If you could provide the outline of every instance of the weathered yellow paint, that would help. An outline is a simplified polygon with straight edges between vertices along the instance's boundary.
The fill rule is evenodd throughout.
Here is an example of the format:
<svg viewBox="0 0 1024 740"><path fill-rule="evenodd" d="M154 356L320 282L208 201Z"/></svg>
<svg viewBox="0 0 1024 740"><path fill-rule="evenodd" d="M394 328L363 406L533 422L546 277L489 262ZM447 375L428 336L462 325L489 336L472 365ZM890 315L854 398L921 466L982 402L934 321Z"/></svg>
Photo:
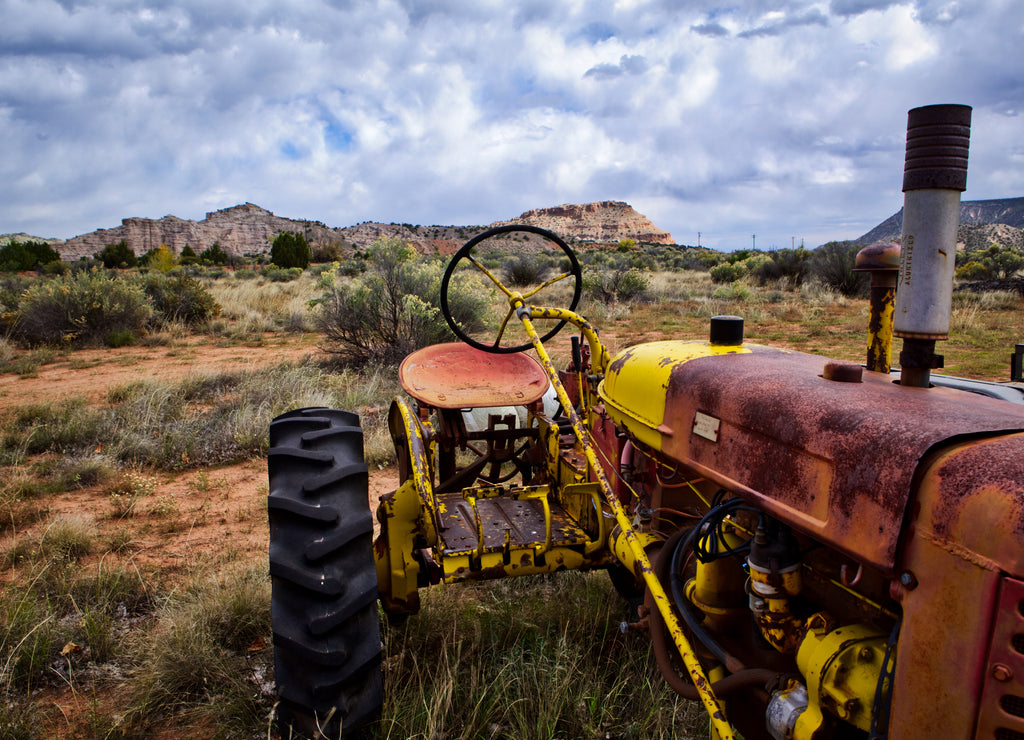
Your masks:
<svg viewBox="0 0 1024 740"><path fill-rule="evenodd" d="M811 740L820 729L824 721L823 709L831 712L845 721L867 732L870 728L872 706L886 650L887 637L876 630L863 624L854 624L832 629L832 617L820 612L807 620L807 633L797 653L797 664L807 683L809 705L797 720L793 733L794 740Z"/></svg>
<svg viewBox="0 0 1024 740"><path fill-rule="evenodd" d="M596 454L588 432L559 381L557 370L542 344L531 320L535 315L547 318L549 309L530 309L513 300L512 304L551 382L559 401L565 409L574 433L590 467L591 473L600 485L605 505L611 510L642 573L644 581L681 657L690 679L696 688L714 729L723 740L731 740L734 736L730 725L692 648L675 615L672 604L651 566L642 542L627 513L614 494ZM737 347L730 347L730 351L737 352Z"/></svg>
<svg viewBox="0 0 1024 740"><path fill-rule="evenodd" d="M451 554L443 556L444 582L449 583L495 578L512 577L550 573L566 570L577 570L602 564L600 560L592 561L584 557L578 550L566 547L553 547L541 556L533 547L511 547L507 558L504 552L484 552L476 563L477 553Z"/></svg>
<svg viewBox="0 0 1024 740"><path fill-rule="evenodd" d="M697 560L695 577L686 583L686 596L705 616L705 622L713 628L722 626L737 614L744 614L748 612L748 601L745 589L747 575L735 558L720 558L707 563ZM724 542L726 546L734 548L741 546L745 540L730 528L724 531Z"/></svg>
<svg viewBox="0 0 1024 740"><path fill-rule="evenodd" d="M433 547L437 541L430 453L422 433L422 424L404 400L399 397L393 401L389 414L389 425L399 459L399 467L403 481L395 492L382 498L378 507L378 516L382 529L375 551L378 579L378 590L391 603L415 604L420 571L420 564L413 555L414 543L418 537Z"/></svg>
<svg viewBox="0 0 1024 740"><path fill-rule="evenodd" d="M611 545L613 553L621 565L633 572L638 581L643 581L642 569L635 557L624 534L621 530L616 529L612 533ZM646 552L651 546L660 544L664 541L664 537L651 532L638 532L637 537Z"/></svg>
<svg viewBox="0 0 1024 740"><path fill-rule="evenodd" d="M867 361L867 369L882 373L890 373L891 363L895 301L895 292L893 291L885 296L877 309L877 326L873 315L869 327ZM873 305L872 310L876 310Z"/></svg>
<svg viewBox="0 0 1024 740"><path fill-rule="evenodd" d="M606 374L598 389L598 394L612 419L618 424L625 427L640 441L657 450L661 450L663 435L672 432L664 427L666 397L670 378L675 367L695 359L717 355L750 353L751 349L741 346L714 345L703 341L674 341L670 340L637 345L624 350L611 360Z"/></svg>

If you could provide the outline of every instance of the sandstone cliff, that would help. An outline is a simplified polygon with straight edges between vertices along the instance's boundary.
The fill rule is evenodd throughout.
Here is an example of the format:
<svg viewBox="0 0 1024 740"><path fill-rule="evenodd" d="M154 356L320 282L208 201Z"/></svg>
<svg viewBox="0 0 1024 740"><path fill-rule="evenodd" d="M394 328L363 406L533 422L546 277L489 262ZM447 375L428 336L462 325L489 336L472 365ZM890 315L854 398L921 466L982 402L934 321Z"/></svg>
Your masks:
<svg viewBox="0 0 1024 740"><path fill-rule="evenodd" d="M337 231L316 222L298 221L279 217L255 204L247 203L206 214L205 220L196 222L169 215L157 220L141 218L125 218L119 227L104 229L70 239L56 247L65 260L73 260L83 256L91 256L107 245L124 240L135 253L140 255L164 243L177 254L188 244L197 254L216 243L230 255L242 255L268 252L274 238L282 231L303 232L311 245L329 244L342 238Z"/></svg>
<svg viewBox="0 0 1024 740"><path fill-rule="evenodd" d="M266 253L277 234L283 231L302 232L313 247L335 245L344 251L356 248L365 249L379 238L398 238L411 242L420 252L432 254L452 254L467 240L487 227L481 226L423 226L366 222L343 228L330 228L319 222L293 220L280 217L254 204L248 203L208 213L203 221L191 221L169 215L159 219L125 218L120 226L77 236L54 246L66 261L95 254L107 245L123 240L139 255L166 243L177 255L188 244L197 254L217 242L227 254L239 256ZM490 226L520 223L550 229L567 240L613 245L626 237L639 242L673 244L672 235L660 229L626 203L613 201L530 210L513 220L496 222Z"/></svg>
<svg viewBox="0 0 1024 740"><path fill-rule="evenodd" d="M627 203L615 201L605 201L580 205L568 204L552 208L536 209L525 212L517 219L491 225L523 223L551 230L562 237L571 236L579 240L605 244L616 243L625 238L630 238L637 242L664 244L675 244L671 234L658 228L647 218L637 212Z"/></svg>

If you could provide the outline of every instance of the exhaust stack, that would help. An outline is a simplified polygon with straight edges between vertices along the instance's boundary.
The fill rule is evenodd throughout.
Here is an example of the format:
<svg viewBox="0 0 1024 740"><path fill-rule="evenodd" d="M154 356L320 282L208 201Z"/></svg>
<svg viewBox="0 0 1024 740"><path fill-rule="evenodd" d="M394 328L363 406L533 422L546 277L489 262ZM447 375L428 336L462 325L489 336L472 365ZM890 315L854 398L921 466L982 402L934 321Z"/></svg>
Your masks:
<svg viewBox="0 0 1024 740"><path fill-rule="evenodd" d="M904 339L900 360L902 385L928 388L932 369L943 367L943 356L935 354L935 341L948 339L960 204L960 193L966 189L971 107L963 105L932 105L909 110L903 190L905 194L899 280L896 298L894 334Z"/></svg>

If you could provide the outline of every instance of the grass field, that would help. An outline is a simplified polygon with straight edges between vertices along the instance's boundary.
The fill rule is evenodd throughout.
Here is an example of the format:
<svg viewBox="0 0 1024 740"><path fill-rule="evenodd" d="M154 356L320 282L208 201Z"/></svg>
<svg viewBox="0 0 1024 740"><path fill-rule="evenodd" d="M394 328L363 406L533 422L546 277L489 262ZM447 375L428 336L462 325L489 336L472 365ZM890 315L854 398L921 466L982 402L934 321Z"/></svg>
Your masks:
<svg viewBox="0 0 1024 740"><path fill-rule="evenodd" d="M394 368L339 369L317 348L324 344L306 304L318 295L317 278L309 273L285 283L227 277L207 282L222 312L198 328L170 323L148 333L140 345L115 349L22 348L0 338L0 711L0 738L248 738L267 737L274 705L266 546L266 429L273 416L292 407L322 405L359 410L366 430L367 461L384 486L395 475L385 416L390 398L398 391ZM628 612L603 573L564 575L432 590L424 594L422 614L384 632L386 699L383 718L369 733L378 738L619 738L705 737L707 728L700 709L672 695L660 681L645 638L618 630ZM586 297L580 307L614 352L640 341L705 337L711 315L743 315L748 341L862 362L866 347L867 304L815 285L755 287L741 282L716 286L704 272L650 274L646 301L608 304ZM1024 335L1024 311L1014 294L955 295L950 341L941 343L947 373L985 379L1007 380L1011 349ZM569 356L564 332L552 345L561 363Z"/></svg>

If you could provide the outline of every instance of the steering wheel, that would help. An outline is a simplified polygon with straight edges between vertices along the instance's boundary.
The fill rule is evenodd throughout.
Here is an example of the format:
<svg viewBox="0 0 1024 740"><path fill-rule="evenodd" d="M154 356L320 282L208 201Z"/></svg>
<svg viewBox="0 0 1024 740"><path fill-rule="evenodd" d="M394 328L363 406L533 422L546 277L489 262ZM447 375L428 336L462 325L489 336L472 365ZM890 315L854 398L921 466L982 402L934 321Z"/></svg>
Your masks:
<svg viewBox="0 0 1024 740"><path fill-rule="evenodd" d="M458 338L472 347L491 353L516 353L532 348L531 343L509 346L501 345L501 341L509 322L515 315L516 307L512 302L513 297L517 296L525 301L551 285L567 278L574 279L573 296L568 310L574 311L580 299L582 284L581 268L574 253L565 241L551 231L530 225L505 225L489 229L472 238L452 257L442 279L440 296L441 310L449 326ZM567 257L570 263L570 270L542 282L538 287L519 295L504 285L499 278L473 256L472 251L481 242L494 236L514 232L524 232L538 235L556 244ZM462 259L466 260L495 284L498 289L510 300L510 307L503 320L493 344L485 344L470 337L454 320L450 309L448 297L451 278ZM562 320L540 338L542 342L547 341L560 331L567 321Z"/></svg>

